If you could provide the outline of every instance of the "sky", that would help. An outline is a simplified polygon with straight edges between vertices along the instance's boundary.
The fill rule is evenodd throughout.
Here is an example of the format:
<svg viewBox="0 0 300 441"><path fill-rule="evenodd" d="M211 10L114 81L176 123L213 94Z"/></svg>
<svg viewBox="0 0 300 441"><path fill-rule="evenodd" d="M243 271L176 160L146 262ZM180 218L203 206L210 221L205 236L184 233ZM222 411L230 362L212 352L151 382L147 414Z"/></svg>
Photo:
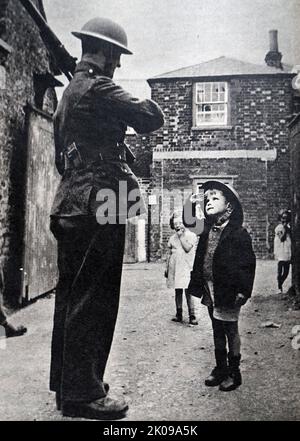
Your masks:
<svg viewBox="0 0 300 441"><path fill-rule="evenodd" d="M294 65L300 63L300 34L299 30L300 16L300 0L148 0L43 0L49 24L71 54L80 58L80 41L71 35L71 31L80 29L87 20L99 16L107 17L121 24L127 32L130 50L134 51L134 55L123 55L121 61L122 67L116 71L115 79L146 79L159 74L212 59L223 55L262 65L269 46L269 30L277 28L279 35L279 49L283 55L283 62Z"/></svg>

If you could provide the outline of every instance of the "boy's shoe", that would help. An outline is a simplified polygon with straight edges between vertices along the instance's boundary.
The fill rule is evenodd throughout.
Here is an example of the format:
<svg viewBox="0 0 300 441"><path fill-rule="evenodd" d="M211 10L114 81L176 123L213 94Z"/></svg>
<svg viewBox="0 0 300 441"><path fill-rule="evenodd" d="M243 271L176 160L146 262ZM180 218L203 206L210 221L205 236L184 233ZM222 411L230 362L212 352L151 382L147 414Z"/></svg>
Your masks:
<svg viewBox="0 0 300 441"><path fill-rule="evenodd" d="M227 352L225 348L224 350L215 350L216 367L212 370L211 374L206 378L205 383L206 386L213 387L220 385L228 376L228 375Z"/></svg>
<svg viewBox="0 0 300 441"><path fill-rule="evenodd" d="M60 411L62 406L61 399L61 394L58 392L56 392L56 406L57 410L59 410ZM103 386L106 394L108 394L109 388L109 384L105 382L103 382Z"/></svg>
<svg viewBox="0 0 300 441"><path fill-rule="evenodd" d="M124 418L128 409L128 406L124 400L115 400L107 396L88 403L74 402L66 402L62 403L62 412L63 416L70 417L84 418L88 419L107 420L112 420Z"/></svg>
<svg viewBox="0 0 300 441"><path fill-rule="evenodd" d="M228 354L229 368L229 373L227 377L224 381L223 380L218 388L222 391L230 391L234 390L239 387L242 383L242 378L241 373L239 368L241 357L241 355L233 356L230 354Z"/></svg>
<svg viewBox="0 0 300 441"><path fill-rule="evenodd" d="M211 387L219 386L228 376L228 373L227 369L221 368L220 368L216 366L212 371L210 375L205 379L205 385Z"/></svg>
<svg viewBox="0 0 300 441"><path fill-rule="evenodd" d="M198 325L198 321L197 321L195 316L193 315L191 315L189 319L189 324L194 325Z"/></svg>

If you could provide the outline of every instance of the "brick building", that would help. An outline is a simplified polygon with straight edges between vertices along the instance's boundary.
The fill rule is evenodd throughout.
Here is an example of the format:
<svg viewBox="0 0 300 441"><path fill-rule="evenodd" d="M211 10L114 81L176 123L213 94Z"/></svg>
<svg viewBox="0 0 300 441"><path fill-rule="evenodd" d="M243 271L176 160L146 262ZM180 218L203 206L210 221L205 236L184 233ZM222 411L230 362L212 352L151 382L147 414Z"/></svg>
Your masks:
<svg viewBox="0 0 300 441"><path fill-rule="evenodd" d="M293 236L292 245L293 247L292 252L293 256L292 265L292 282L295 289L298 307L300 307L300 113L297 114L290 123L290 143L291 165L292 203L291 202L292 220L292 232Z"/></svg>
<svg viewBox="0 0 300 441"><path fill-rule="evenodd" d="M151 253L153 258L163 256L167 240L170 234L167 215L171 190L197 190L197 185L207 179L214 178L230 183L240 194L245 212L245 224L252 236L255 250L258 257L266 258L272 256L273 234L279 209L290 205L290 173L289 138L287 119L293 112L293 95L291 67L281 62L282 56L278 49L277 31L270 31L270 49L265 58L265 64L257 65L225 57L221 57L204 63L184 68L151 78L148 82L152 90L152 98L159 103L165 114L165 126L150 136L148 142L153 152L151 172L151 185L161 197L159 203L152 209L158 211L157 222L151 226Z"/></svg>
<svg viewBox="0 0 300 441"><path fill-rule="evenodd" d="M0 198L1 202L0 215L0 262L4 277L4 295L6 302L16 306L20 301L25 248L30 246L26 242L26 227L25 216L28 209L26 194L30 185L38 187L40 183L34 171L35 167L41 168L41 164L37 164L33 161L29 162L29 138L30 129L41 149L45 149L44 160L53 148L51 133L52 122L51 117L57 102L54 87L59 84L52 75L53 71L46 48L35 25L19 1L0 0L0 150ZM37 123L31 127L32 117L47 126L43 143L39 136L41 132ZM32 1L44 16L43 4L41 0ZM37 201L30 206L31 215L36 215Z"/></svg>

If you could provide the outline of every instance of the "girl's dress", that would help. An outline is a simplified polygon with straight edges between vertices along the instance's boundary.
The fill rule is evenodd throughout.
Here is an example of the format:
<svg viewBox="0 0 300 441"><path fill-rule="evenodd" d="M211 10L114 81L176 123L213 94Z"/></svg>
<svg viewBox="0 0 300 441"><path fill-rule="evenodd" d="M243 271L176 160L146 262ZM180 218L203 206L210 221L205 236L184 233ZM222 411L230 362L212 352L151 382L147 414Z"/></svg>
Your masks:
<svg viewBox="0 0 300 441"><path fill-rule="evenodd" d="M185 251L181 243L180 239L176 233L171 236L168 242L168 246L171 254L169 260L168 267L167 288L183 289L187 289L190 279L190 274L193 268L197 240L197 236L193 232L186 230L183 234L184 238L193 245L192 249L188 252Z"/></svg>

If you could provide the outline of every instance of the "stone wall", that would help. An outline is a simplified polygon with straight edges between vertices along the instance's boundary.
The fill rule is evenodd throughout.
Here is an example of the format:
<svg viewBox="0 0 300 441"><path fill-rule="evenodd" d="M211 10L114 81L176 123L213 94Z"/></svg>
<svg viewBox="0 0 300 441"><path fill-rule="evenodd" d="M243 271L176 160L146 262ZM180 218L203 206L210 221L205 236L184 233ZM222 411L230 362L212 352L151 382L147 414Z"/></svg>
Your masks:
<svg viewBox="0 0 300 441"><path fill-rule="evenodd" d="M1 190L0 195L1 204L0 213L0 263L4 273L5 298L12 304L16 304L18 300L21 273L20 268L22 264L24 223L24 193L26 182L25 170L26 162L27 133L26 128L26 104L35 104L34 74L43 74L49 71L49 57L35 24L18 1L0 0L0 38L11 47L12 53L6 53L0 48L0 66L5 79L0 90L0 186ZM54 108L56 104L55 92L48 94L48 108L49 106L49 95L51 103L50 107ZM34 3L39 6L41 2L36 0Z"/></svg>

